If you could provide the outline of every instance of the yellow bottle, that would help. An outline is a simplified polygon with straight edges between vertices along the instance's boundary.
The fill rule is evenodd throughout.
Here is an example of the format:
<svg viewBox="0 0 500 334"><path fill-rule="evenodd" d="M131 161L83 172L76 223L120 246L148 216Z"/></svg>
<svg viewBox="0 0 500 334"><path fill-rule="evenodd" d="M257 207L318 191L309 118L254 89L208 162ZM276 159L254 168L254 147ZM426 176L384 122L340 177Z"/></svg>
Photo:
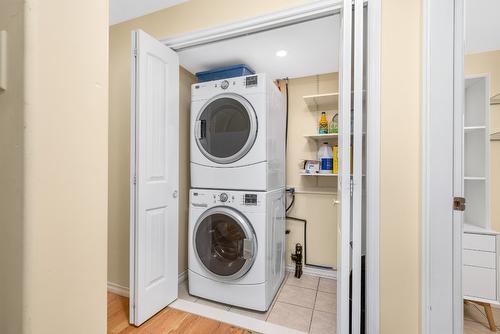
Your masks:
<svg viewBox="0 0 500 334"><path fill-rule="evenodd" d="M333 174L338 174L338 147L339 146L335 145L333 147Z"/></svg>
<svg viewBox="0 0 500 334"><path fill-rule="evenodd" d="M328 123L325 112L322 112L319 122L319 125L318 130L319 134L328 134Z"/></svg>

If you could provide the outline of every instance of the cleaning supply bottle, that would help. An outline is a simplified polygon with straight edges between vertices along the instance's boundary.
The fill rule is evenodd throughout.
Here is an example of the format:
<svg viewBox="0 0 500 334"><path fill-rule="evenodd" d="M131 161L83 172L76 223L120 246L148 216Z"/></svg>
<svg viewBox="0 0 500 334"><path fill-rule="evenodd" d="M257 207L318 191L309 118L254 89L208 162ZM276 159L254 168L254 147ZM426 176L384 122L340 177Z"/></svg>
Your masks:
<svg viewBox="0 0 500 334"><path fill-rule="evenodd" d="M325 112L322 112L320 117L318 130L319 134L327 134L328 132L328 123Z"/></svg>
<svg viewBox="0 0 500 334"><path fill-rule="evenodd" d="M332 118L332 119L329 124L329 133L338 133L338 114L335 114Z"/></svg>
<svg viewBox="0 0 500 334"><path fill-rule="evenodd" d="M333 148L333 174L338 174L338 145L334 145Z"/></svg>
<svg viewBox="0 0 500 334"><path fill-rule="evenodd" d="M327 143L323 143L323 145L319 148L318 153L318 157L320 168L319 174L331 174L333 171L333 156L332 147Z"/></svg>

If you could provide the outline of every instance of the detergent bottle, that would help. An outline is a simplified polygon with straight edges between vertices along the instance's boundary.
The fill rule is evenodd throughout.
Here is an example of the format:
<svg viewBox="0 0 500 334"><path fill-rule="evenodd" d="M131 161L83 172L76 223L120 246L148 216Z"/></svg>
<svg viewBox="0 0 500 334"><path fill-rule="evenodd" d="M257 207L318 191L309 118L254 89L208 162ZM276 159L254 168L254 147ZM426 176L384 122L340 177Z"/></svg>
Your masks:
<svg viewBox="0 0 500 334"><path fill-rule="evenodd" d="M321 134L328 134L328 123L325 112L322 112L321 115L319 122L318 133Z"/></svg>
<svg viewBox="0 0 500 334"><path fill-rule="evenodd" d="M331 174L333 171L333 154L332 147L327 143L323 143L323 145L319 148L318 153L318 157L320 169L319 172L321 174Z"/></svg>

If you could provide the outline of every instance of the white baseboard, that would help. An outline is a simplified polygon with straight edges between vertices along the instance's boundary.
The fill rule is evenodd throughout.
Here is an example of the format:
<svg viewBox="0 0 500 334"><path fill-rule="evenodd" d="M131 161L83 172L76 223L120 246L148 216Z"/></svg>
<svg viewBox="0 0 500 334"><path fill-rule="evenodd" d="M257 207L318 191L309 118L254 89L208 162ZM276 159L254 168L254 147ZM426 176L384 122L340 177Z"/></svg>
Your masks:
<svg viewBox="0 0 500 334"><path fill-rule="evenodd" d="M325 278L332 279L337 279L337 271L332 269L320 268L308 266L303 266L303 274ZM295 266L291 265L290 265L285 269L289 272L295 272Z"/></svg>
<svg viewBox="0 0 500 334"><path fill-rule="evenodd" d="M186 270L180 273L179 274L178 279L178 283L179 285L183 283L183 282L187 280L188 276L188 270Z"/></svg>
<svg viewBox="0 0 500 334"><path fill-rule="evenodd" d="M118 284L111 282L108 281L107 286L107 291L121 296L128 297L129 297L129 288L127 287L122 286Z"/></svg>
<svg viewBox="0 0 500 334"><path fill-rule="evenodd" d="M128 297L129 297L129 288L115 283L111 282L108 281L107 286L107 291L121 296ZM187 270L184 270L186 271L180 273L178 276L178 283L179 285L185 281L187 280Z"/></svg>

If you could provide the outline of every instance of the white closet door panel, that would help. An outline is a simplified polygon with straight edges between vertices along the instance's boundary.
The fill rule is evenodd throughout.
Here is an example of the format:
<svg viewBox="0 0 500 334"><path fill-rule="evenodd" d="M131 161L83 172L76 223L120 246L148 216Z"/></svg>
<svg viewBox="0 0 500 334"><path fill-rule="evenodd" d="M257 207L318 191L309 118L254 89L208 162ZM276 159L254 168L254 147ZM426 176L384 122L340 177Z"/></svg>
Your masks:
<svg viewBox="0 0 500 334"><path fill-rule="evenodd" d="M178 263L178 200L177 195L179 178L178 163L178 112L179 66L177 54L150 36L141 31L133 31L133 55L132 154L132 204L133 208L131 238L131 313L130 322L136 325L141 324L177 298Z"/></svg>
<svg viewBox="0 0 500 334"><path fill-rule="evenodd" d="M364 15L363 0L355 0L354 3L354 68L353 114L353 134L352 138L353 142L353 168L352 223L352 317L351 321L352 325L352 334L360 334L361 312L361 265L363 210L363 125L363 88L364 24Z"/></svg>
<svg viewBox="0 0 500 334"><path fill-rule="evenodd" d="M349 302L351 259L351 192L350 188L351 182L351 165L350 161L351 143L351 74L352 30L352 4L350 0L344 0L341 13L342 19L342 42L339 69L340 78L339 123L339 134L338 138L339 146L339 160L338 197L340 201L337 251L338 256L337 265L338 269L337 278L337 333L349 333L350 317Z"/></svg>

